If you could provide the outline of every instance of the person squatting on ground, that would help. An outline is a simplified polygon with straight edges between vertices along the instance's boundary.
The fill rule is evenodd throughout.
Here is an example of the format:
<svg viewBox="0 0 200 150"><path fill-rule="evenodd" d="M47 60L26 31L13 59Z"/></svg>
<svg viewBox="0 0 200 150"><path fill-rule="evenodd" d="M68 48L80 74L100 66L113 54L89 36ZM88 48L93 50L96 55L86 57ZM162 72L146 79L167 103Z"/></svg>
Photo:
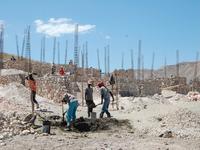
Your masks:
<svg viewBox="0 0 200 150"><path fill-rule="evenodd" d="M31 98L32 110L32 114L34 114L34 103L35 103L38 110L39 106L39 105L35 98L36 96L36 82L34 78L33 79L33 74L29 74L26 78L26 79L28 82L29 87L31 91Z"/></svg>
<svg viewBox="0 0 200 150"><path fill-rule="evenodd" d="M88 86L85 90L85 98L88 109L88 116L89 118L92 112L93 112L93 108L95 107L95 104L93 100L93 90L92 85L93 87L93 81L91 80L88 81Z"/></svg>
<svg viewBox="0 0 200 150"><path fill-rule="evenodd" d="M63 115L67 116L66 117L67 127L69 129L71 129L71 127L76 118L76 112L78 105L78 100L72 95L70 95L66 94L63 99L63 101L67 104L68 102L68 106L69 106L67 110L65 111Z"/></svg>
<svg viewBox="0 0 200 150"><path fill-rule="evenodd" d="M101 100L101 104L103 104L102 110L100 114L100 118L103 118L104 113L108 114L107 115L107 117L111 117L111 115L109 111L108 110L110 102L110 95L112 98L114 102L114 97L111 91L107 88L106 87L103 82L99 82L101 83L98 83L98 87L100 88Z"/></svg>

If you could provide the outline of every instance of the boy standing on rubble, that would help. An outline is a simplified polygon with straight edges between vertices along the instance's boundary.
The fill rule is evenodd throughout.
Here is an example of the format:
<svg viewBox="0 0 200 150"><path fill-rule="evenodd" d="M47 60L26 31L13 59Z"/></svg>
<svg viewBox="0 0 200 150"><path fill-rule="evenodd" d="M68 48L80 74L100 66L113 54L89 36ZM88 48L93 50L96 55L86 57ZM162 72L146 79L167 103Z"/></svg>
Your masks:
<svg viewBox="0 0 200 150"><path fill-rule="evenodd" d="M33 74L32 73L30 74L26 77L26 80L28 80L28 84L30 88L31 92L31 98L32 110L32 114L34 114L34 103L35 103L38 110L39 106L39 105L35 98L36 96L36 82L34 78L33 79Z"/></svg>
<svg viewBox="0 0 200 150"><path fill-rule="evenodd" d="M110 118L111 116L110 112L108 110L110 102L110 95L112 98L114 102L114 97L111 91L107 88L106 87L103 82L99 82L101 83L98 83L98 87L100 88L101 100L101 104L103 104L102 110L100 114L100 118L103 118L104 113L105 113L108 115L106 116Z"/></svg>
<svg viewBox="0 0 200 150"><path fill-rule="evenodd" d="M92 112L93 112L93 107L94 109L95 105L93 101L93 90L92 85L93 87L93 81L91 80L88 81L88 86L85 91L85 98L88 109L88 116L89 118Z"/></svg>
<svg viewBox="0 0 200 150"><path fill-rule="evenodd" d="M75 121L76 117L76 112L78 105L78 100L72 95L70 95L66 94L63 99L63 103L64 101L67 105L68 102L68 110L67 110L62 114L65 115L66 113L66 117L67 127L70 131L71 129L72 123Z"/></svg>

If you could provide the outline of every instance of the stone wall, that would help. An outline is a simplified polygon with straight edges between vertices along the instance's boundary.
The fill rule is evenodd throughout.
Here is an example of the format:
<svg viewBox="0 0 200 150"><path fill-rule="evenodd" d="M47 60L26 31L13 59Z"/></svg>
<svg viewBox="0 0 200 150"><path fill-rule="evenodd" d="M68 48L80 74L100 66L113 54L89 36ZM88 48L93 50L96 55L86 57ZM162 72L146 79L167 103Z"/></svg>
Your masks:
<svg viewBox="0 0 200 150"><path fill-rule="evenodd" d="M71 82L69 77L51 76L46 76L43 78L38 78L36 79L37 83L37 93L43 97L47 98L56 102L61 102L61 101L66 93L76 94L74 93L79 92L80 92L80 90L75 82Z"/></svg>
<svg viewBox="0 0 200 150"><path fill-rule="evenodd" d="M55 76L57 75L53 76L48 76L35 78L37 86L37 94L48 99L52 100L56 102L61 102L62 99L65 94L68 93L75 94L76 92L80 92L80 90L78 86L75 82L71 82L70 80L70 76L68 77ZM12 75L4 76L0 76L0 84L5 85L13 82L17 82L22 84L29 88L27 82L25 82L25 75L24 75L18 74L20 75Z"/></svg>
<svg viewBox="0 0 200 150"><path fill-rule="evenodd" d="M57 75L59 74L59 70L61 66L64 67L65 73L67 72L74 77L70 79L73 81L81 82L82 81L87 82L88 80L88 79L92 78L96 80L99 79L100 75L100 71L94 68L89 68L82 70L84 69L80 68L75 69L75 65L71 64L67 64L69 65L56 65L56 70L55 74ZM40 76L48 75L51 74L51 64L49 63L41 63L37 61L32 61L32 71L36 73ZM10 69L12 68L25 71L25 64L26 60L25 59L21 60L22 59L14 61L8 60L6 60L4 64L4 68L6 69ZM76 75L75 77L75 73L76 71Z"/></svg>
<svg viewBox="0 0 200 150"><path fill-rule="evenodd" d="M136 81L138 80L132 81L134 80L129 80L129 78L122 78L121 75L119 79L118 77L119 93L122 96L145 96L157 94L160 94L162 89L165 88L172 87L172 88L169 89L175 91L178 93L183 94L187 94L191 89L189 85L187 85L185 77L164 78L160 78L152 80ZM172 86L176 86L174 87Z"/></svg>
<svg viewBox="0 0 200 150"><path fill-rule="evenodd" d="M49 77L45 78L41 78L37 79L37 94L41 95L41 96L54 101L59 102L63 96L67 91L67 90L62 83L62 82L60 78L59 79L52 77Z"/></svg>

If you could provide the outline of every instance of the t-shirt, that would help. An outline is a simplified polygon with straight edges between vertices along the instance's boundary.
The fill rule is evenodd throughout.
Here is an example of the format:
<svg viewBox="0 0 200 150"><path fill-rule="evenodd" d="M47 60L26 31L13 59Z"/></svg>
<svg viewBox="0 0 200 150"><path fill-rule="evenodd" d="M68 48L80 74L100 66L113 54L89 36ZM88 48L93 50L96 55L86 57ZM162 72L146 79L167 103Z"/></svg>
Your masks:
<svg viewBox="0 0 200 150"><path fill-rule="evenodd" d="M85 94L85 100L88 101L93 101L93 89L88 87L87 89L86 87Z"/></svg>
<svg viewBox="0 0 200 150"><path fill-rule="evenodd" d="M34 80L30 80L29 78L28 83L31 90L32 91L36 92L36 82Z"/></svg>
<svg viewBox="0 0 200 150"><path fill-rule="evenodd" d="M100 91L101 92L101 96L102 96L104 100L110 100L110 93L109 89L108 89L104 87L102 87Z"/></svg>

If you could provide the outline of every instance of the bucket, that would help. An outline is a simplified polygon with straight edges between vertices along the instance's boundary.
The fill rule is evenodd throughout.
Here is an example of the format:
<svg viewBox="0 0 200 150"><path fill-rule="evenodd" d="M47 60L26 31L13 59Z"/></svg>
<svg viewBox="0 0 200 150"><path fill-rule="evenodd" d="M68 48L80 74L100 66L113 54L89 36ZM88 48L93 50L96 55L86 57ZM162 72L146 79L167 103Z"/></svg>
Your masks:
<svg viewBox="0 0 200 150"><path fill-rule="evenodd" d="M50 130L51 122L49 121L43 121L43 125L42 132L45 133L50 134Z"/></svg>
<svg viewBox="0 0 200 150"><path fill-rule="evenodd" d="M94 122L95 122L96 118L96 112L91 112L91 121Z"/></svg>

